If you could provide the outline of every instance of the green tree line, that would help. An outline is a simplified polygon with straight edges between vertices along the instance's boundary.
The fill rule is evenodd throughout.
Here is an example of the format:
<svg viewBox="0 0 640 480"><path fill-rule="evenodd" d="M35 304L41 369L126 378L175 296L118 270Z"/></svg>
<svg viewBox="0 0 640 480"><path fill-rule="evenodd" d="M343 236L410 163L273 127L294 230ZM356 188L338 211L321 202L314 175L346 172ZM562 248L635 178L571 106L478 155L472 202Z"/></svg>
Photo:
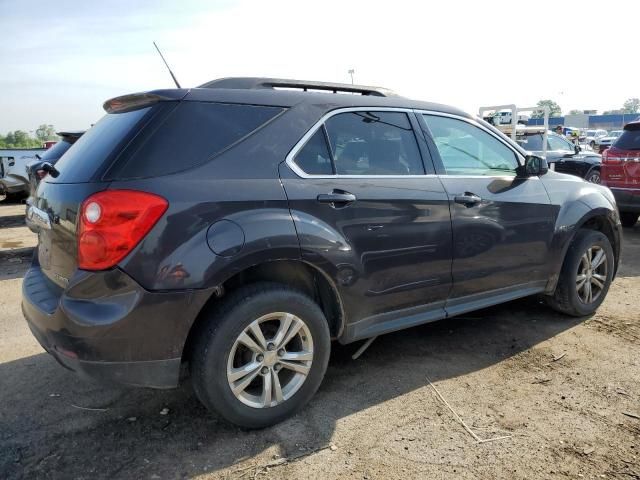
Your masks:
<svg viewBox="0 0 640 480"><path fill-rule="evenodd" d="M28 132L21 130L17 130L9 132L5 135L0 135L0 148L41 148L44 141L58 140L54 125L41 124L35 131L35 136L31 136Z"/></svg>

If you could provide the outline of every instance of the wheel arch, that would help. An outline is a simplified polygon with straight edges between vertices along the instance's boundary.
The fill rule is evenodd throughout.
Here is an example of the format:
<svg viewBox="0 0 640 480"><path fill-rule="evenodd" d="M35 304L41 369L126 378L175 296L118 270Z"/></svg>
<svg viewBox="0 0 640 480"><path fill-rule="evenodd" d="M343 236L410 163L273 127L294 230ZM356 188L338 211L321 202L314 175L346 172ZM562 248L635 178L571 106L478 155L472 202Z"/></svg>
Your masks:
<svg viewBox="0 0 640 480"><path fill-rule="evenodd" d="M302 260L283 259L264 262L252 265L237 272L230 276L213 290L209 298L205 303L191 326L184 345L182 355L183 360L188 359L196 336L200 330L200 326L214 310L216 305L223 301L228 294L245 285L265 281L279 283L300 291L312 298L321 308L327 320L330 332L332 338L338 338L344 330L345 320L344 308L336 286L327 274L317 267Z"/></svg>
<svg viewBox="0 0 640 480"><path fill-rule="evenodd" d="M617 272L621 248L621 238L619 222L616 212L608 208L597 208L589 210L572 226L561 226L556 229L556 233L554 241L559 240L560 232L568 232L561 244L560 254L559 257L562 261L558 262L544 292L550 294L554 292L558 281L560 272L565 261L569 248L574 241L577 234L581 229L588 229L602 232L608 238L614 252L614 279Z"/></svg>

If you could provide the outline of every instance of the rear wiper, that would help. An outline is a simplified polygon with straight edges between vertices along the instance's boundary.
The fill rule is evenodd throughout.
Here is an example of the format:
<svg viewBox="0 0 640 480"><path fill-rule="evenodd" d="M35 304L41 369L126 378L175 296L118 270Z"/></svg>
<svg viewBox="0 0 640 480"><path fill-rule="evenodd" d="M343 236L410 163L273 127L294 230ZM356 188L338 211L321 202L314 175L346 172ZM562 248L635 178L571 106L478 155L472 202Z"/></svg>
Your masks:
<svg viewBox="0 0 640 480"><path fill-rule="evenodd" d="M55 178L59 176L59 172L52 164L48 162L44 162L41 166L40 169L44 171L50 175L51 177Z"/></svg>

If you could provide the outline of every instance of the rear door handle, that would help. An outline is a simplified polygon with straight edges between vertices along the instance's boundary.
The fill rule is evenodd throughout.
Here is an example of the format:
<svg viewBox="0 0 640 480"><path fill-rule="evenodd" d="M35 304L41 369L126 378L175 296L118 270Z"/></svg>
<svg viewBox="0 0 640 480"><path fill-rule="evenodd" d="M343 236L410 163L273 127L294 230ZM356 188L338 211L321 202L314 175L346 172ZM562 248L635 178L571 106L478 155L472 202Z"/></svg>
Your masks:
<svg viewBox="0 0 640 480"><path fill-rule="evenodd" d="M483 200L479 196L469 192L466 192L462 195L458 195L454 197L454 202L460 204L467 206L465 207L470 207L479 204Z"/></svg>
<svg viewBox="0 0 640 480"><path fill-rule="evenodd" d="M320 203L326 203L331 204L334 208L338 207L342 207L347 205L356 201L356 196L348 192L339 191L335 191L328 194L319 194L317 197L317 201Z"/></svg>

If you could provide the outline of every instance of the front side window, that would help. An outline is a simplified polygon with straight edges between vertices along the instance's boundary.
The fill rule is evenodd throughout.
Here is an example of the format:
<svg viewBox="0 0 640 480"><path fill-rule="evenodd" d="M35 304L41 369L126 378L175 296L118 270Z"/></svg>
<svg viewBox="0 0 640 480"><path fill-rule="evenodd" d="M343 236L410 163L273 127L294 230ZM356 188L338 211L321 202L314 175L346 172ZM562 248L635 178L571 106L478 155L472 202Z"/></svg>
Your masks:
<svg viewBox="0 0 640 480"><path fill-rule="evenodd" d="M515 175L518 162L515 153L503 143L482 129L465 121L447 117L425 114L423 117L439 152L446 175L480 175L484 176Z"/></svg>
<svg viewBox="0 0 640 480"><path fill-rule="evenodd" d="M359 111L338 114L328 119L325 125L334 159L336 173L340 175L420 175L425 173L417 143L412 127L406 113L396 112Z"/></svg>

